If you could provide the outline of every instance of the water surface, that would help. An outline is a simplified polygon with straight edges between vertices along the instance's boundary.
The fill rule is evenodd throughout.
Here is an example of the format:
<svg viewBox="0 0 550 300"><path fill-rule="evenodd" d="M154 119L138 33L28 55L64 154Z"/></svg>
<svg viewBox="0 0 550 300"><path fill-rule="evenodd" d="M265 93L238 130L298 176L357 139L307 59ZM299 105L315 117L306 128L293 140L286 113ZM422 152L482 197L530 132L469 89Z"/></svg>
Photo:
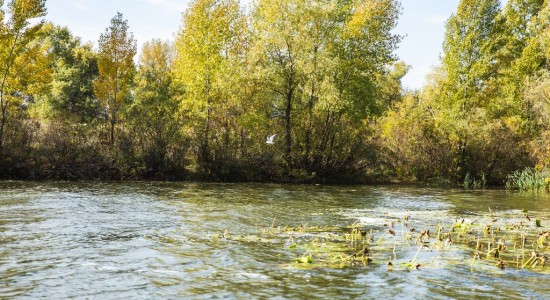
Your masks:
<svg viewBox="0 0 550 300"><path fill-rule="evenodd" d="M305 225L345 227L360 221L366 226L382 214L410 214L419 220L453 216L474 218L491 210L495 212L517 212L524 209L542 219L544 228L550 223L550 197L495 191L471 191L389 187L343 187L240 184L138 183L36 183L2 182L0 186L0 298L88 298L111 299L136 298L265 298L403 298L414 299L469 298L519 298L542 299L550 295L550 276L509 268L478 272L464 266L436 269L388 272L386 266L378 264L337 269L327 268L301 269L290 265L297 254L289 250L283 242L259 243L233 242L212 238L221 234L252 235L273 224L293 226Z"/></svg>

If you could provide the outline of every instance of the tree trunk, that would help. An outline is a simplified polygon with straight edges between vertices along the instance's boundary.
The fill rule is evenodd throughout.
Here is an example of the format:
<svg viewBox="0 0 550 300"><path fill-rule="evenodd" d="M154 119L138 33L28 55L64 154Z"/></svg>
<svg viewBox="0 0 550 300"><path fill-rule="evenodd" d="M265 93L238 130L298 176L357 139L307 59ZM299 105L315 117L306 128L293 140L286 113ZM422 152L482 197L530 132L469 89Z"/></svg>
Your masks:
<svg viewBox="0 0 550 300"><path fill-rule="evenodd" d="M15 59L13 58L16 47L20 37L19 34L21 32L17 31L14 38L6 63L5 71L2 77L2 81L0 87L0 98L1 114L2 112L0 123L0 160L4 159L3 158L4 138L5 125L7 121L7 110L9 102L8 99L4 99L6 82L9 75L12 67L14 63Z"/></svg>
<svg viewBox="0 0 550 300"><path fill-rule="evenodd" d="M7 102L2 101L0 102L1 106L1 111L0 130L0 162L3 158L4 142L4 135L5 127L7 120Z"/></svg>
<svg viewBox="0 0 550 300"><path fill-rule="evenodd" d="M313 110L315 98L315 83L312 83L311 91L311 95L308 104L308 122L305 135L305 146L304 163L307 168L311 167L311 137L313 129Z"/></svg>
<svg viewBox="0 0 550 300"><path fill-rule="evenodd" d="M4 131L6 120L4 112L4 109L2 109L2 118L0 121L0 162L3 158L3 154L4 138Z"/></svg>
<svg viewBox="0 0 550 300"><path fill-rule="evenodd" d="M313 72L313 76L311 86L310 95L308 103L308 121L305 136L305 152L304 163L307 168L310 168L312 163L311 154L311 139L313 128L313 113L314 103L316 100L316 84L317 76L315 76L317 73L317 57L318 47L316 44L313 49L314 56L313 61L314 68Z"/></svg>
<svg viewBox="0 0 550 300"><path fill-rule="evenodd" d="M207 113L206 118L205 131L202 144L202 160L206 162L209 162L210 158L209 157L209 142L210 122L210 118L211 110L209 101L208 100L207 107Z"/></svg>
<svg viewBox="0 0 550 300"><path fill-rule="evenodd" d="M460 177L460 180L463 180L468 172L465 168L466 160L466 146L465 137L463 140L459 142L459 154L457 166L457 173L456 175Z"/></svg>
<svg viewBox="0 0 550 300"><path fill-rule="evenodd" d="M287 99L285 114L285 142L286 140L285 147L285 159L289 167L290 165L291 167L291 154L292 148L291 125L291 116L292 106L293 90L292 88L288 91L287 95Z"/></svg>
<svg viewBox="0 0 550 300"><path fill-rule="evenodd" d="M243 159L247 154L245 146L245 132L243 127L241 127L240 132L240 147L239 145L241 152L241 159Z"/></svg>
<svg viewBox="0 0 550 300"><path fill-rule="evenodd" d="M115 141L115 132L114 134L115 128L115 124L117 120L118 102L117 104L118 88L118 76L115 80L114 96L113 103L113 108L111 112L111 117L110 124L111 122L110 135L110 145L114 145Z"/></svg>
<svg viewBox="0 0 550 300"><path fill-rule="evenodd" d="M115 125L116 121L113 117L110 122L110 145L114 145L115 139L114 133L115 129Z"/></svg>

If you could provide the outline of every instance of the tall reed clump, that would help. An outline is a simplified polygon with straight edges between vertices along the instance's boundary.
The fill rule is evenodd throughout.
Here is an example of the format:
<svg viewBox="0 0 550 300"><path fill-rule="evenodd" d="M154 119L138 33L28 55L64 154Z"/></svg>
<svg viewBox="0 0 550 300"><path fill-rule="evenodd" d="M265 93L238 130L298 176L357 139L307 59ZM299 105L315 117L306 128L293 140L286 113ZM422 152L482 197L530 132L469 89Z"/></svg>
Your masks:
<svg viewBox="0 0 550 300"><path fill-rule="evenodd" d="M463 186L466 189L474 189L485 188L487 185L487 179L485 173L482 172L481 178L477 178L473 176L472 177L468 171L464 179Z"/></svg>
<svg viewBox="0 0 550 300"><path fill-rule="evenodd" d="M550 170L546 169L542 169L540 170L532 168L525 168L527 169L517 171L507 176L506 188L511 190L516 189L521 191L532 192L550 192Z"/></svg>

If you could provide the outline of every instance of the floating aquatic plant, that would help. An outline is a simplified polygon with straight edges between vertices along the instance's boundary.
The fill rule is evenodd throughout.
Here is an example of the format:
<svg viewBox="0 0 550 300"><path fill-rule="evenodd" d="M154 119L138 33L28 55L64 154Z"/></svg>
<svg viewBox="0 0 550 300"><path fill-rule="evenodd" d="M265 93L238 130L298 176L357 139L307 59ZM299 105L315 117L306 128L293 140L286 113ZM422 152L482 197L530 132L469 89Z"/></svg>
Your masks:
<svg viewBox="0 0 550 300"><path fill-rule="evenodd" d="M458 218L452 216L426 221L416 220L409 215L392 218L388 213L375 224L363 225L357 222L348 227L294 226L272 226L261 230L259 234L244 236L224 234L215 238L225 237L228 242L280 244L290 255L295 254L295 259L288 266L303 268L325 267L336 268L373 265L384 266L393 271L404 270L415 270L448 267L456 265L467 265L473 270L517 268L542 273L550 273L546 265L550 252L550 231L541 231L542 225L541 218L532 223L526 211L496 214L489 209L489 213L476 219Z"/></svg>
<svg viewBox="0 0 550 300"><path fill-rule="evenodd" d="M309 264L313 263L313 261L311 255L304 255L304 256L297 258L294 260L298 263L305 264Z"/></svg>

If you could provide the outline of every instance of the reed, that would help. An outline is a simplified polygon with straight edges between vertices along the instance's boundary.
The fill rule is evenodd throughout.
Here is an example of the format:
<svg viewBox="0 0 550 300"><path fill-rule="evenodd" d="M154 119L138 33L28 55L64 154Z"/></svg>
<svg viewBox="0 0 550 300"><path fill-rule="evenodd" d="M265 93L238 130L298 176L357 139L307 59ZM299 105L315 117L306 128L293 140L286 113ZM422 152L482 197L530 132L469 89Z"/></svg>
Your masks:
<svg viewBox="0 0 550 300"><path fill-rule="evenodd" d="M510 190L518 190L526 192L532 192L536 193L543 192L550 192L550 170L546 169L542 169L540 170L532 168L526 168L526 169L517 171L509 175L506 182L506 188Z"/></svg>

